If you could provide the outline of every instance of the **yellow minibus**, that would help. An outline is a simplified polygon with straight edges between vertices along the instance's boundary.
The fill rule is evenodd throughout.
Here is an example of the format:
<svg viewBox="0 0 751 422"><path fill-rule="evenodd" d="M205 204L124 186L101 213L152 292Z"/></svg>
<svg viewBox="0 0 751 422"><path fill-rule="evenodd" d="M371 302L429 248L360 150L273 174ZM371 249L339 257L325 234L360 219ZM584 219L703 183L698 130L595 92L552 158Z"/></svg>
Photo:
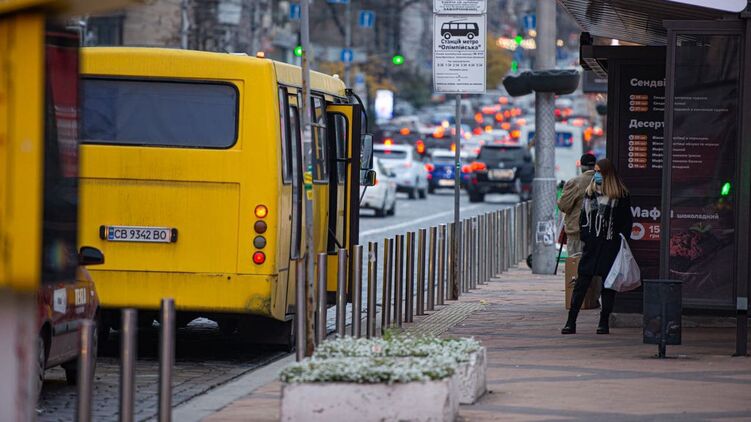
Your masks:
<svg viewBox="0 0 751 422"><path fill-rule="evenodd" d="M179 325L201 316L215 320L223 331L232 332L238 328L256 337L272 332L282 344L291 344L295 280L294 262L305 254L304 198L312 195L315 252L329 253L327 289L332 302L336 291L336 253L339 248L350 249L358 240L358 194L362 176L361 155L369 156L369 136L362 136L367 121L361 105L339 78L311 72L312 133L311 140L312 169L303 169L302 96L300 68L268 59L228 54L155 48L97 47L82 49L81 208L79 235L83 243L101 249L108 261L92 271L100 297L103 323L117 328L119 308L139 308L139 321L146 326L153 322L162 298L175 298ZM312 186L305 186L306 175L312 176Z"/></svg>

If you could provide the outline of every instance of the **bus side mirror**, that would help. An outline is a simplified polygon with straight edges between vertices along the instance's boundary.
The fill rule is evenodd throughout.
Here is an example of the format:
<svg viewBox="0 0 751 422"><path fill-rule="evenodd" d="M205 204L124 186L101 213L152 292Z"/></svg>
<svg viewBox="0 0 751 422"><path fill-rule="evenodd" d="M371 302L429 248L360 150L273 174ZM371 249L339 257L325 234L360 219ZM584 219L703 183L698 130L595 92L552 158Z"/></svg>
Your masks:
<svg viewBox="0 0 751 422"><path fill-rule="evenodd" d="M84 246L80 248L79 255L79 265L83 266L104 264L105 261L103 253L98 249L93 247L88 246Z"/></svg>
<svg viewBox="0 0 751 422"><path fill-rule="evenodd" d="M371 134L363 134L361 140L361 161L360 166L361 170L369 170L373 168L373 138Z"/></svg>
<svg viewBox="0 0 751 422"><path fill-rule="evenodd" d="M363 182L363 186L375 186L377 178L376 172L373 170L368 170L365 175L365 179Z"/></svg>

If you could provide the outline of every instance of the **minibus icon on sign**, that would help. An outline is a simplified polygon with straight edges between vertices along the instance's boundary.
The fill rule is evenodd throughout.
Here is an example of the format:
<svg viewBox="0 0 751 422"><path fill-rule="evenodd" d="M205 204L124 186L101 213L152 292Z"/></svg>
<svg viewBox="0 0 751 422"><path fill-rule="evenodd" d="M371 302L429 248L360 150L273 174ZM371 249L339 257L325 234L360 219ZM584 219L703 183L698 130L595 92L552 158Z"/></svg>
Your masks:
<svg viewBox="0 0 751 422"><path fill-rule="evenodd" d="M469 39L479 36L478 24L471 22L467 23L458 21L452 21L441 24L441 36L446 39L450 39L452 37L466 37Z"/></svg>

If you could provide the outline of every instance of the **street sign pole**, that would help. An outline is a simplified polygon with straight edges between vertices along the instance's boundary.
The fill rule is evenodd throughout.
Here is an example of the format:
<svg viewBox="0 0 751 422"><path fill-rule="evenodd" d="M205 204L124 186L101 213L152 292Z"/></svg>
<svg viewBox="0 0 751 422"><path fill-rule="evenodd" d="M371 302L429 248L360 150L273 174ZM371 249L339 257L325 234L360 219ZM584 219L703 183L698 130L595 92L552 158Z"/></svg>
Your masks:
<svg viewBox="0 0 751 422"><path fill-rule="evenodd" d="M456 94L456 101L455 128L455 154L454 159L455 163L454 174L455 183L454 190L454 230L451 248L452 257L451 280L449 293L451 299L458 299L460 292L461 257L460 242L461 236L460 211L461 174L461 163L460 159L461 145L461 94Z"/></svg>
<svg viewBox="0 0 751 422"><path fill-rule="evenodd" d="M487 0L434 0L433 69L434 91L449 94L456 94L454 176L454 221L450 253L449 284L448 295L450 299L458 299L461 289L461 242L462 237L460 219L461 163L461 122L462 118L461 107L462 93L484 93L486 88L486 20ZM460 23L463 29L460 31L456 30Z"/></svg>

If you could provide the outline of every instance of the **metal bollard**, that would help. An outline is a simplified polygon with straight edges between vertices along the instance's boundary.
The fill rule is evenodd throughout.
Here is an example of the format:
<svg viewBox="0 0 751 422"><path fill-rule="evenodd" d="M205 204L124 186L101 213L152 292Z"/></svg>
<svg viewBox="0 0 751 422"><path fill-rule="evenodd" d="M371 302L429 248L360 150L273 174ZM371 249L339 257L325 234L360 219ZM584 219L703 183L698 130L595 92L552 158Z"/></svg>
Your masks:
<svg viewBox="0 0 751 422"><path fill-rule="evenodd" d="M504 246L503 267L505 272L509 270L511 260L510 253L509 237L510 229L510 209L505 209L503 215L503 231L504 241L503 239Z"/></svg>
<svg viewBox="0 0 751 422"><path fill-rule="evenodd" d="M137 311L130 308L128 309L123 309L121 313L121 348L120 387L120 406L119 413L121 422L132 422L134 418L135 382L135 367L137 351Z"/></svg>
<svg viewBox="0 0 751 422"><path fill-rule="evenodd" d="M391 302L392 293L393 255L393 239L387 237L384 241L383 266L383 272L381 321L381 326L382 332L391 325Z"/></svg>
<svg viewBox="0 0 751 422"><path fill-rule="evenodd" d="M327 253L323 252L318 254L317 261L318 270L317 275L317 288L316 329L316 336L317 344L321 343L325 340L327 333L327 265Z"/></svg>
<svg viewBox="0 0 751 422"><path fill-rule="evenodd" d="M296 351L296 360L300 361L304 359L306 351L306 291L306 279L306 266L305 259L301 258L296 261L296 289L295 296L296 300L295 307L295 329Z"/></svg>
<svg viewBox="0 0 751 422"><path fill-rule="evenodd" d="M477 216L472 218L472 255L471 257L473 262L472 269L473 272L470 287L472 289L476 289L478 284L479 278L479 250L478 246L479 234L479 219Z"/></svg>
<svg viewBox="0 0 751 422"><path fill-rule="evenodd" d="M429 237L430 242L428 252L428 281L427 310L432 312L435 308L436 275L436 264L437 238L438 228L434 226L430 228Z"/></svg>
<svg viewBox="0 0 751 422"><path fill-rule="evenodd" d="M446 265L447 239L447 227L444 223L439 226L438 236L439 240L438 257L438 267L437 271L438 275L437 284L438 287L437 292L437 305L445 305L446 290L449 290L446 286L446 279L447 281L446 272L447 267Z"/></svg>
<svg viewBox="0 0 751 422"><path fill-rule="evenodd" d="M487 273L488 277L487 282L491 281L495 276L494 270L495 260L495 253L497 245L495 242L494 221L494 212L490 212L487 216L487 226L488 256Z"/></svg>
<svg viewBox="0 0 751 422"><path fill-rule="evenodd" d="M490 279L491 279L497 276L496 267L497 264L496 260L497 256L498 246L496 235L496 212L491 212L489 216L489 234L490 238L489 240L491 248L490 251L489 274Z"/></svg>
<svg viewBox="0 0 751 422"><path fill-rule="evenodd" d="M336 332L339 337L343 337L345 334L346 318L346 293L348 257L348 249L340 248L337 255L338 260L337 275L336 314Z"/></svg>
<svg viewBox="0 0 751 422"><path fill-rule="evenodd" d="M175 328L176 324L175 305L174 299L170 298L164 298L161 302L160 334L159 357L160 355L159 368L159 409L158 418L159 422L167 422L171 421L172 411L172 384L174 368L175 354Z"/></svg>
<svg viewBox="0 0 751 422"><path fill-rule="evenodd" d="M489 246L487 236L487 219L488 213L481 215L480 245L481 243L481 273L480 284L486 284L488 279Z"/></svg>
<svg viewBox="0 0 751 422"><path fill-rule="evenodd" d="M515 264L519 265L518 264L522 259L521 240L520 242L521 236L521 207L518 203L515 208L516 217L515 221L516 221L515 231L514 236L515 234L514 240L517 253L516 256Z"/></svg>
<svg viewBox="0 0 751 422"><path fill-rule="evenodd" d="M353 337L361 337L361 318L362 296L362 257L363 249L362 245L355 245L353 255L353 283L352 306L352 320L351 324Z"/></svg>
<svg viewBox="0 0 751 422"><path fill-rule="evenodd" d="M406 240L406 269L405 308L405 322L413 322L414 312L414 289L415 267L415 232L408 232Z"/></svg>
<svg viewBox="0 0 751 422"><path fill-rule="evenodd" d="M418 230L417 254L416 289L416 315L425 315L425 294L426 290L425 285L426 281L425 276L426 246L427 234L427 230L423 228Z"/></svg>
<svg viewBox="0 0 751 422"><path fill-rule="evenodd" d="M472 268L470 261L471 248L470 245L471 231L471 227L470 220L466 219L464 222L463 232L464 234L464 244L463 248L464 252L464 269L465 267L464 275L463 292L468 292L469 290L470 280Z"/></svg>
<svg viewBox="0 0 751 422"><path fill-rule="evenodd" d="M445 266L446 274L446 300L456 300L455 293L456 280L454 276L454 268L457 264L452 253L455 235L455 231L454 222L448 224L446 234L446 268Z"/></svg>
<svg viewBox="0 0 751 422"><path fill-rule="evenodd" d="M79 422L87 422L91 421L91 412L92 388L94 372L94 362L96 350L94 348L94 339L96 326L93 321L84 319L81 323L80 334L80 351L78 359L78 392L76 414L76 420Z"/></svg>
<svg viewBox="0 0 751 422"><path fill-rule="evenodd" d="M509 254L508 235L509 231L508 220L510 214L508 209L505 209L502 214L502 228L501 226L503 240L502 241L503 247L502 262L502 266L503 272L507 272L509 267L508 263L510 262Z"/></svg>
<svg viewBox="0 0 751 422"><path fill-rule="evenodd" d="M368 247L368 269L367 292L367 298L366 331L366 337L369 338L376 337L376 318L377 312L376 307L377 297L377 266L378 244L377 242L369 242Z"/></svg>
<svg viewBox="0 0 751 422"><path fill-rule="evenodd" d="M396 235L395 258L395 270L394 279L395 283L394 294L394 321L398 327L402 327L403 317L403 307L404 287L403 280L404 258L404 235Z"/></svg>

